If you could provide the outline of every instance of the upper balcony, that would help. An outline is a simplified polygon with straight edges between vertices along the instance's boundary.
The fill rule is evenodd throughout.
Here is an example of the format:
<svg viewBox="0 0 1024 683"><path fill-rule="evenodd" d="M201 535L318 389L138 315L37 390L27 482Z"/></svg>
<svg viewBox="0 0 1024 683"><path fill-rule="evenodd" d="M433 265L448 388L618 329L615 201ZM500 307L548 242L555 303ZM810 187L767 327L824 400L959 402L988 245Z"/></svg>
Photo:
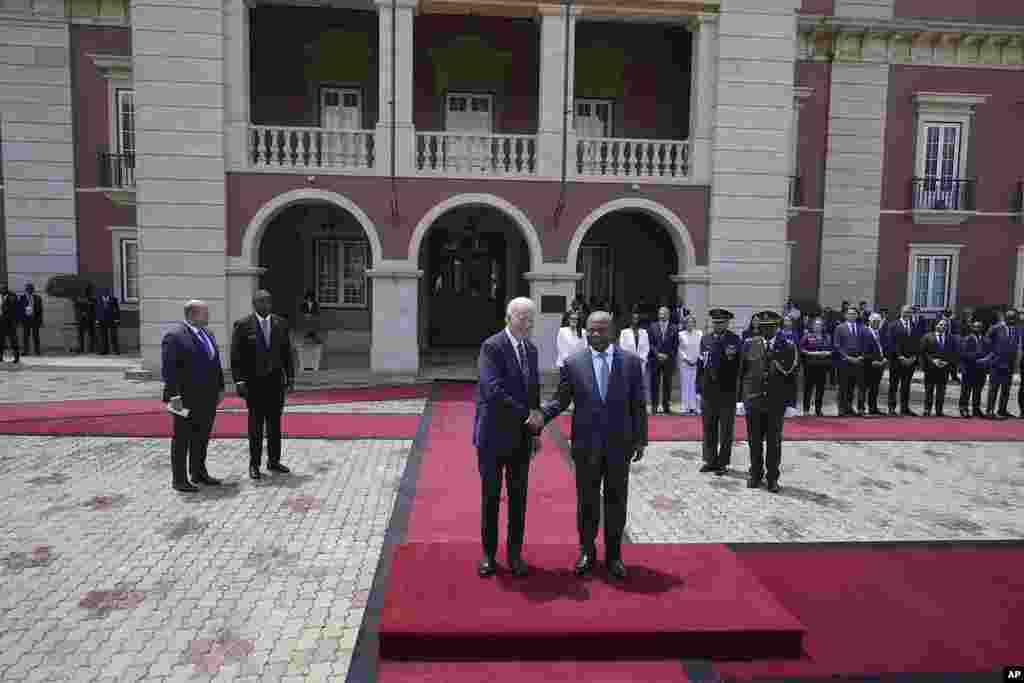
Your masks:
<svg viewBox="0 0 1024 683"><path fill-rule="evenodd" d="M566 73L566 59L542 59L542 25L534 18L420 13L412 19L411 79L394 75L398 98L409 97L410 122L395 135L399 173L438 177L560 179L563 167L571 180L693 183L689 140L692 38L682 25L581 20L576 23L570 87L575 91L566 131L543 124L542 81L562 83ZM250 171L331 174L388 175L391 171L387 153L391 145L390 54L380 34L382 20L376 10L257 6L250 13L250 120L244 169ZM554 120L560 120L564 102L561 97L543 106L557 108Z"/></svg>

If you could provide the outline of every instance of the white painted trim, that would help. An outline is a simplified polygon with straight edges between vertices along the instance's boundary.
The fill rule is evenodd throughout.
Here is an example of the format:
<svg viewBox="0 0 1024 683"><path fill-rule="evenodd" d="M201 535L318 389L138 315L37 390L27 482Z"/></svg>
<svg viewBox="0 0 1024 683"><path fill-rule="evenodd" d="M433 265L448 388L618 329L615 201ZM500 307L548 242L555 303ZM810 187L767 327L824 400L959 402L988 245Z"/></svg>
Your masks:
<svg viewBox="0 0 1024 683"><path fill-rule="evenodd" d="M965 110L984 103L991 97L990 95L936 92L927 92L921 91L914 94L915 105L923 109L937 108L944 110L958 109Z"/></svg>
<svg viewBox="0 0 1024 683"><path fill-rule="evenodd" d="M242 261L258 267L259 245L268 225L280 212L294 204L306 202L323 202L331 204L351 214L363 228L371 249L371 266L379 263L383 258L381 242L377 229L365 212L351 200L337 193L320 189L300 188L277 196L266 203L258 210L249 223L243 236L241 255Z"/></svg>
<svg viewBox="0 0 1024 683"><path fill-rule="evenodd" d="M89 53L87 55L99 71L101 76L108 80L114 79L121 80L127 79L131 80L133 65L131 56Z"/></svg>
<svg viewBox="0 0 1024 683"><path fill-rule="evenodd" d="M794 240L786 240L785 265L786 271L785 298L788 302L792 297L792 279L791 275L792 271L792 257L793 251L798 242Z"/></svg>
<svg viewBox="0 0 1024 683"><path fill-rule="evenodd" d="M959 271L959 253L964 248L964 244L948 243L908 243L908 256L907 285L906 292L908 305L913 305L916 292L915 266L917 257L942 256L950 258L950 262L948 287L949 291L946 306L938 308L932 307L921 307L921 311L940 311L947 307L955 309L957 302Z"/></svg>
<svg viewBox="0 0 1024 683"><path fill-rule="evenodd" d="M421 243L429 229L437 219L450 210L464 206L488 206L494 208L508 216L519 228L529 247L530 253L531 270L537 271L543 263L543 252L538 232L529 219L521 210L506 200L495 195L482 193L465 193L450 197L431 208L418 222L411 237L408 252L409 263L418 263Z"/></svg>
<svg viewBox="0 0 1024 683"><path fill-rule="evenodd" d="M133 239L138 243L138 228L134 226L107 226L106 230L110 233L111 241L114 285L112 289L122 305L131 309L139 305L139 299L129 301L126 297L123 288L122 240Z"/></svg>
<svg viewBox="0 0 1024 683"><path fill-rule="evenodd" d="M1014 306L1018 309L1024 308L1024 245L1017 246L1017 263L1015 284L1014 297Z"/></svg>
<svg viewBox="0 0 1024 683"><path fill-rule="evenodd" d="M696 265L695 249L687 227L674 212L661 204L648 199L636 197L625 197L610 201L598 207L588 214L578 226L569 245L566 262L569 267L575 268L578 251L585 236L594 223L604 216L613 212L625 210L638 210L648 214L660 222L667 230L675 246L678 261L677 266L677 274L682 274Z"/></svg>

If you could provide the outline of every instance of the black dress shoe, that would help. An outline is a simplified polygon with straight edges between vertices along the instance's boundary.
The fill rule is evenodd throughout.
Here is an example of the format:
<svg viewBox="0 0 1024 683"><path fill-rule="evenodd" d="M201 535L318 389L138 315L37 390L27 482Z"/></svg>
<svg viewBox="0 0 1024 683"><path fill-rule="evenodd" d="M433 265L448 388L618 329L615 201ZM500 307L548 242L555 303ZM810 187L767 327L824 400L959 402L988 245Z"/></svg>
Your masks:
<svg viewBox="0 0 1024 683"><path fill-rule="evenodd" d="M280 473L289 473L290 469L278 462L279 463L272 463L268 464L268 470Z"/></svg>
<svg viewBox="0 0 1024 683"><path fill-rule="evenodd" d="M871 409L868 413L872 416L881 416L883 415L882 411L881 411L877 409Z"/></svg>
<svg viewBox="0 0 1024 683"><path fill-rule="evenodd" d="M607 567L610 574L617 579L625 579L628 573L626 567L621 559L607 560Z"/></svg>
<svg viewBox="0 0 1024 683"><path fill-rule="evenodd" d="M518 577L523 577L529 575L529 567L525 561L518 557L509 559L509 566L513 574Z"/></svg>
<svg viewBox="0 0 1024 683"><path fill-rule="evenodd" d="M728 465L719 465L714 472L718 476L722 476L728 473L729 469Z"/></svg>
<svg viewBox="0 0 1024 683"><path fill-rule="evenodd" d="M902 410L901 413L902 416L917 417L919 415L912 410L906 409L908 410Z"/></svg>
<svg viewBox="0 0 1024 683"><path fill-rule="evenodd" d="M925 409L923 413L923 416L926 417L930 417L931 415L931 410L929 409Z"/></svg>
<svg viewBox="0 0 1024 683"><path fill-rule="evenodd" d="M815 415L818 417L823 417L823 413L822 409L819 408L815 410Z"/></svg>
<svg viewBox="0 0 1024 683"><path fill-rule="evenodd" d="M574 571L577 576L581 576L589 572L593 569L594 560L591 554L584 552L580 556L575 565Z"/></svg>
<svg viewBox="0 0 1024 683"><path fill-rule="evenodd" d="M761 479L749 478L747 484L747 488L755 489L760 487L761 483Z"/></svg>
<svg viewBox="0 0 1024 683"><path fill-rule="evenodd" d="M663 411L664 414L668 415L672 415L675 413L669 408L664 408Z"/></svg>
<svg viewBox="0 0 1024 683"><path fill-rule="evenodd" d="M493 558L486 557L478 564L478 575L481 577L488 577L494 575L496 571L496 564Z"/></svg>
<svg viewBox="0 0 1024 683"><path fill-rule="evenodd" d="M767 483L767 490L773 493L777 493L781 490L779 484L775 481L771 481Z"/></svg>
<svg viewBox="0 0 1024 683"><path fill-rule="evenodd" d="M198 484L202 484L212 486L217 486L221 485L222 481L207 474L199 477L192 477L192 482Z"/></svg>
<svg viewBox="0 0 1024 683"><path fill-rule="evenodd" d="M935 415L937 416L935 417L944 417L946 416L944 412L945 411L936 411Z"/></svg>
<svg viewBox="0 0 1024 683"><path fill-rule="evenodd" d="M260 480L262 475L259 468L254 466L250 466L249 471L249 475L251 479L256 480Z"/></svg>
<svg viewBox="0 0 1024 683"><path fill-rule="evenodd" d="M198 492L199 488L190 483L186 482L184 483L178 483L172 484L172 488L177 491L185 493L191 493Z"/></svg>
<svg viewBox="0 0 1024 683"><path fill-rule="evenodd" d="M706 463L698 470L702 473L712 472L717 470L718 466L710 463Z"/></svg>

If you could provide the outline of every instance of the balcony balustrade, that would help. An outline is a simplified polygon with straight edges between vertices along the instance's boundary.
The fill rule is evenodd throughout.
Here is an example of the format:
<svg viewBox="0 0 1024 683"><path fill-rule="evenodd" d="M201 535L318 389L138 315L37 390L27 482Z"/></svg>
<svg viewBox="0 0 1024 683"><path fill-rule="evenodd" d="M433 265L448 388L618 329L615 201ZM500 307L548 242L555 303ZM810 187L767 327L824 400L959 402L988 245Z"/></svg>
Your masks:
<svg viewBox="0 0 1024 683"><path fill-rule="evenodd" d="M974 211L974 179L927 177L925 178L913 178L911 182L912 208L916 210L955 211Z"/></svg>
<svg viewBox="0 0 1024 683"><path fill-rule="evenodd" d="M99 171L98 186L102 188L110 188L131 189L135 187L135 154L113 154L102 152L98 154Z"/></svg>
<svg viewBox="0 0 1024 683"><path fill-rule="evenodd" d="M295 168L325 170L371 171L375 165L375 131L281 126L250 126L250 137L249 161L252 166L260 168Z"/></svg>
<svg viewBox="0 0 1024 683"><path fill-rule="evenodd" d="M656 140L592 137L582 137L577 139L576 165L578 174L583 178L599 178L617 180L649 179L667 182L684 182L690 178L690 143L684 140Z"/></svg>
<svg viewBox="0 0 1024 683"><path fill-rule="evenodd" d="M535 135L437 132L417 132L416 137L415 166L418 171L427 174L444 174L493 176L531 176L537 173L537 139Z"/></svg>

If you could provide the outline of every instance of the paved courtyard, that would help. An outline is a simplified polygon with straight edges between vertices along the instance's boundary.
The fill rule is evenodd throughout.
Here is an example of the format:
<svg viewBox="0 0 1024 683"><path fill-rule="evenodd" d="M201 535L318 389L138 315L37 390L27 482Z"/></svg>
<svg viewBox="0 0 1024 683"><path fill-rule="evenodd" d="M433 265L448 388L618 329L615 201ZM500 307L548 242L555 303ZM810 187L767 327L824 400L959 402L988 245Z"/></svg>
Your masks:
<svg viewBox="0 0 1024 683"><path fill-rule="evenodd" d="M413 444L411 440L287 440L284 459L294 473L253 482L246 477L247 445L241 440L211 441L209 467L226 485L184 497L169 489L169 440L101 437L0 436L0 586L0 680L292 681L358 680L351 669L399 485ZM746 445L738 444L732 457L736 472L723 477L698 473L701 449L693 442L652 444L645 460L632 468L628 533L634 542L769 542L1024 539L1024 520L1019 493L1024 483L1024 449L1017 443L791 443L785 445L781 494L745 489ZM0 374L0 403L160 396L160 384L127 381L118 373L33 371ZM365 414L419 414L427 401L414 399L294 407L289 410Z"/></svg>

